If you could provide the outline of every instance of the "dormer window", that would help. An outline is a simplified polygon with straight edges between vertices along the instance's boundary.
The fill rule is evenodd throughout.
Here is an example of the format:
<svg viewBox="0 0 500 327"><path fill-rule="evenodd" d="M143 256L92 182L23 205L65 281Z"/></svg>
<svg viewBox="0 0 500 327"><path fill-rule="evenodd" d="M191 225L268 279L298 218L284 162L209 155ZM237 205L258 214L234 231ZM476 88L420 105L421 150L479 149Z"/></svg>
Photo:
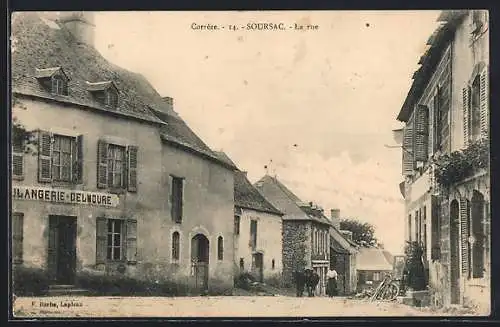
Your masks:
<svg viewBox="0 0 500 327"><path fill-rule="evenodd" d="M93 94L96 100L106 107L114 109L118 107L118 89L112 81L106 81L102 82L96 82L92 83L87 81L87 90Z"/></svg>
<svg viewBox="0 0 500 327"><path fill-rule="evenodd" d="M53 68L36 69L36 77L46 90L51 92L52 95L68 96L68 85L69 79L61 67L51 67Z"/></svg>

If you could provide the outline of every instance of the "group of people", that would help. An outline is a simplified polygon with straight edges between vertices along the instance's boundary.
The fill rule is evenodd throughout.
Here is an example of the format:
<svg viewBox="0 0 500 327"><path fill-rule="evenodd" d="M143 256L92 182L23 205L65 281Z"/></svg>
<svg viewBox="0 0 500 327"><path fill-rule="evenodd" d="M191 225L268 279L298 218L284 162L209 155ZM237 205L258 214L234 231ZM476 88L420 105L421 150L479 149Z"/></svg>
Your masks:
<svg viewBox="0 0 500 327"><path fill-rule="evenodd" d="M314 292L319 282L320 278L317 272L312 269L313 268L308 267L303 271L296 270L294 273L294 277L296 288L296 297L302 297L305 289L309 297L314 297ZM338 295L337 284L338 274L334 268L330 266L330 268L326 275L326 294L331 297Z"/></svg>

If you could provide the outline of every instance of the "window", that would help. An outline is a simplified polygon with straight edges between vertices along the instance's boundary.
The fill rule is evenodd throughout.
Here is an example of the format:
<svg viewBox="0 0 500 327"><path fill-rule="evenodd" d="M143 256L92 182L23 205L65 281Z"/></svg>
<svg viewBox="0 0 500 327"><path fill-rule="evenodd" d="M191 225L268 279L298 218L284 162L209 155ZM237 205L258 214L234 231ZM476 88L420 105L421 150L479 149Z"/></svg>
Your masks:
<svg viewBox="0 0 500 327"><path fill-rule="evenodd" d="M123 228L123 220L113 219L109 219L107 223L107 260L123 260L123 242L122 238Z"/></svg>
<svg viewBox="0 0 500 327"><path fill-rule="evenodd" d="M434 121L434 151L436 151L440 149L441 139L441 114L439 96L440 98L440 91L439 86L436 91L436 93L433 99Z"/></svg>
<svg viewBox="0 0 500 327"><path fill-rule="evenodd" d="M245 259L241 258L240 257L239 264L240 271L243 271L244 269L244 260Z"/></svg>
<svg viewBox="0 0 500 327"><path fill-rule="evenodd" d="M180 235L177 231L172 234L172 260L177 261L179 260L180 254Z"/></svg>
<svg viewBox="0 0 500 327"><path fill-rule="evenodd" d="M218 237L217 248L217 252L218 260L223 260L223 237L221 236Z"/></svg>
<svg viewBox="0 0 500 327"><path fill-rule="evenodd" d="M137 220L129 218L123 219L110 219L102 217L96 217L96 264L103 264L109 261L121 261L126 259L128 264L134 264L137 260Z"/></svg>
<svg viewBox="0 0 500 327"><path fill-rule="evenodd" d="M138 147L134 146L128 146L113 144L107 142L103 140L98 140L98 163L97 180L98 188L110 188L114 190L120 190L128 189L129 192L137 192L137 185Z"/></svg>
<svg viewBox="0 0 500 327"><path fill-rule="evenodd" d="M68 93L67 80L63 77L59 75L54 75L51 80L51 90L52 94L60 95L64 95L64 96L68 95Z"/></svg>
<svg viewBox="0 0 500 327"><path fill-rule="evenodd" d="M107 159L108 175L108 187L113 188L125 188L125 174L126 168L125 151L125 147L112 144L109 144L108 149Z"/></svg>
<svg viewBox="0 0 500 327"><path fill-rule="evenodd" d="M436 197L432 197L431 200L431 244L432 242L431 259L434 260L440 260L440 242L441 244L440 235L441 227L440 223L439 210L439 204Z"/></svg>
<svg viewBox="0 0 500 327"><path fill-rule="evenodd" d="M251 220L250 223L250 246L253 251L255 251L257 246L257 221L255 220Z"/></svg>
<svg viewBox="0 0 500 327"><path fill-rule="evenodd" d="M234 217L234 233L235 235L239 235L240 233L240 216L236 215Z"/></svg>
<svg viewBox="0 0 500 327"><path fill-rule="evenodd" d="M13 179L17 179L18 180L23 179L24 175L24 141L22 133L18 133L14 132L12 138L12 175Z"/></svg>
<svg viewBox="0 0 500 327"><path fill-rule="evenodd" d="M76 141L74 137L70 137L58 135L54 135L53 141L52 160L52 177L54 181L59 181L70 182L72 179L73 165L74 163L72 158L76 155Z"/></svg>
<svg viewBox="0 0 500 327"><path fill-rule="evenodd" d="M118 104L118 95L115 89L109 88L105 93L105 104L107 107L116 108Z"/></svg>
<svg viewBox="0 0 500 327"><path fill-rule="evenodd" d="M373 281L380 281L380 272L373 272Z"/></svg>
<svg viewBox="0 0 500 327"><path fill-rule="evenodd" d="M183 214L183 191L184 179L179 177L172 176L171 191L171 212L172 220L177 223L181 223Z"/></svg>
<svg viewBox="0 0 500 327"><path fill-rule="evenodd" d="M272 259L271 266L273 271L275 268L275 259Z"/></svg>
<svg viewBox="0 0 500 327"><path fill-rule="evenodd" d="M42 131L39 131L39 153L38 157L39 163L38 172L39 182L50 182L55 181L73 183L82 183L83 143L82 136L69 136Z"/></svg>
<svg viewBox="0 0 500 327"><path fill-rule="evenodd" d="M24 217L24 213L13 213L12 216L12 262L16 264L23 262L23 235Z"/></svg>
<svg viewBox="0 0 500 327"><path fill-rule="evenodd" d="M469 140L472 141L476 140L480 137L481 131L481 121L480 98L480 79L479 74L473 81L470 93L471 98L470 101L470 109L468 118L469 120Z"/></svg>

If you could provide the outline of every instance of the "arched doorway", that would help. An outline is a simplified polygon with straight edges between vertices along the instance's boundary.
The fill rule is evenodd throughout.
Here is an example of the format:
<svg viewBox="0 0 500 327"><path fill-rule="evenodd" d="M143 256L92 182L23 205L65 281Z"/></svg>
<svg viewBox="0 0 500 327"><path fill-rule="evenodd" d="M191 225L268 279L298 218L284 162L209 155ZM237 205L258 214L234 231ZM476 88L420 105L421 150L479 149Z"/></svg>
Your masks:
<svg viewBox="0 0 500 327"><path fill-rule="evenodd" d="M460 223L459 218L459 204L457 200L453 200L450 205L450 274L451 304L460 304L460 264L459 249L460 245L459 234Z"/></svg>
<svg viewBox="0 0 500 327"><path fill-rule="evenodd" d="M195 287L200 290L204 291L208 289L209 262L209 241L205 235L201 234L196 234L191 241L191 259L192 263L193 275L195 279Z"/></svg>
<svg viewBox="0 0 500 327"><path fill-rule="evenodd" d="M482 278L484 274L484 246L485 248L484 227L483 223L484 217L484 196L478 191L474 190L471 202L471 234L474 238L474 242L472 245L472 278Z"/></svg>

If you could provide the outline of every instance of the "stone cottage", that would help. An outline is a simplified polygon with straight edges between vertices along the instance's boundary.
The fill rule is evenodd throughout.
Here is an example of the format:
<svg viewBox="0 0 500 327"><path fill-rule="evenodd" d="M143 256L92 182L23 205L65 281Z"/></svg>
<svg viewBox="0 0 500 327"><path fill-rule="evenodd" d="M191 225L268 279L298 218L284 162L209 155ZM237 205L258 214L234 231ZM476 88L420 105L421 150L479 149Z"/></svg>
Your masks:
<svg viewBox="0 0 500 327"><path fill-rule="evenodd" d="M330 243L329 231L331 224L330 220L326 218L321 208L310 203L304 203L283 184L275 177L266 175L255 183L255 187L279 210L284 213L282 238L283 242L283 281L286 286L293 286L293 272L297 269L303 269L308 267L314 269L320 277L320 282L317 287L317 295L325 295L325 280L330 262Z"/></svg>
<svg viewBox="0 0 500 327"><path fill-rule="evenodd" d="M248 179L246 172L236 168L234 178L234 246L235 274L249 273L258 281L262 282L281 283L282 266L282 219L283 213L274 207L252 184ZM217 152L218 157L233 165L235 165L227 155L223 152Z"/></svg>
<svg viewBox="0 0 500 327"><path fill-rule="evenodd" d="M104 59L94 47L94 15L86 12L41 13L25 12L12 15L12 114L16 132L27 130L28 134L13 133L11 154L12 162L12 256L14 266L45 270L53 284L73 285L82 274L119 276L155 280L174 279L195 289L204 290L217 287L223 290L233 287L233 221L234 197L233 166L220 160L186 124L173 109L171 98L162 98L143 76L116 66Z"/></svg>
<svg viewBox="0 0 500 327"><path fill-rule="evenodd" d="M403 168L404 184L406 240L419 242L425 248L425 263L429 272L431 289L436 304L465 304L472 301L486 308L490 308L490 244L491 240L490 223L489 123L489 20L487 11L475 10L442 11L438 19L441 24L428 39L428 49L420 59L420 68L415 72L412 86L396 119L406 124L403 130ZM463 167L459 172L452 167Z"/></svg>

